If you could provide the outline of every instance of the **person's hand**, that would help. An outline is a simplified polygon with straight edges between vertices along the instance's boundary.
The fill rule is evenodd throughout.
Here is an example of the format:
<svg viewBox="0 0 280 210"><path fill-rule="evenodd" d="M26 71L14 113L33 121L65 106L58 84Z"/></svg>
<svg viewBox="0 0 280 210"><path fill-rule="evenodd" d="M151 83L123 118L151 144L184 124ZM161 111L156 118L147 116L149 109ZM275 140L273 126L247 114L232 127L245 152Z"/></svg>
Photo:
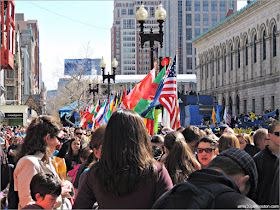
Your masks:
<svg viewBox="0 0 280 210"><path fill-rule="evenodd" d="M62 189L61 194L62 198L65 198L70 196L70 192L72 191L73 187L72 183L67 180L61 184Z"/></svg>

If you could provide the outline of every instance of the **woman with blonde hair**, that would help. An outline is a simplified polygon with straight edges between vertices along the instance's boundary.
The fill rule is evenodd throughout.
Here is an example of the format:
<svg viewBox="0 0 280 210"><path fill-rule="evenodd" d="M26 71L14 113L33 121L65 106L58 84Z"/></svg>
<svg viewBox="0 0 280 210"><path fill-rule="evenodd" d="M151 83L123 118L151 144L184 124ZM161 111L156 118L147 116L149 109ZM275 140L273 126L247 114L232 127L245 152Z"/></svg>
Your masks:
<svg viewBox="0 0 280 210"><path fill-rule="evenodd" d="M221 152L230 148L240 148L240 145L238 139L234 134L230 133L227 133L227 132L223 134L220 138L218 142L219 143L218 145L219 153L221 153Z"/></svg>
<svg viewBox="0 0 280 210"><path fill-rule="evenodd" d="M245 133L241 133L237 135L238 140L240 145L240 148L243 149L245 148L247 144L253 144L249 135Z"/></svg>

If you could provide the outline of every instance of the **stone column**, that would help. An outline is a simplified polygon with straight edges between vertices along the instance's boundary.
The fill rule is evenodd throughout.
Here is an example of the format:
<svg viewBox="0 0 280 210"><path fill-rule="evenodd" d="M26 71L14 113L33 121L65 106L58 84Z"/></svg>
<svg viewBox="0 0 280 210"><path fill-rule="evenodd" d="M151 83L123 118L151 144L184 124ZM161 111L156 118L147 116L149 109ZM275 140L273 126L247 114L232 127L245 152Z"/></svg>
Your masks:
<svg viewBox="0 0 280 210"><path fill-rule="evenodd" d="M253 49L252 45L253 46L251 42L248 44L248 66L247 71L245 75L246 75L245 80L247 81L252 79L252 69L253 61L252 54L253 56L252 50L253 52L252 47Z"/></svg>

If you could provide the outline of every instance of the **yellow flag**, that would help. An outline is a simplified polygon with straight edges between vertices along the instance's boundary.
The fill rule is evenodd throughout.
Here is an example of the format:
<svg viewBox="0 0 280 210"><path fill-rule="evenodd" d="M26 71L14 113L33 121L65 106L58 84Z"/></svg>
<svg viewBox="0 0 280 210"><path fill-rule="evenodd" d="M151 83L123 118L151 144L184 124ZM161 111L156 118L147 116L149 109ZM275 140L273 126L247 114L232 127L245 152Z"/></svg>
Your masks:
<svg viewBox="0 0 280 210"><path fill-rule="evenodd" d="M212 117L213 124L217 123L216 122L216 118L215 114L216 116L215 112L215 108L213 106Z"/></svg>

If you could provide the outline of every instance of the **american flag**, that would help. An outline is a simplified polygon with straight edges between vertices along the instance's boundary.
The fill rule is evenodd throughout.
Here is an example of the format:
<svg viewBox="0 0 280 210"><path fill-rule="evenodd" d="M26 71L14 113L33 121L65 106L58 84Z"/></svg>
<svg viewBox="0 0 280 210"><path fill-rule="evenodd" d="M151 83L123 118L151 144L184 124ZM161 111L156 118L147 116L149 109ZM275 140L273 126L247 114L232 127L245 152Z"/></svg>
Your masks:
<svg viewBox="0 0 280 210"><path fill-rule="evenodd" d="M230 125L231 123L231 114L230 116L229 111L226 116L226 124Z"/></svg>
<svg viewBox="0 0 280 210"><path fill-rule="evenodd" d="M180 123L179 111L179 107L177 95L177 91L176 72L176 55L173 61L173 64L166 79L160 96L159 95L159 100L162 105L167 109L170 115L170 126L172 129L176 129Z"/></svg>

